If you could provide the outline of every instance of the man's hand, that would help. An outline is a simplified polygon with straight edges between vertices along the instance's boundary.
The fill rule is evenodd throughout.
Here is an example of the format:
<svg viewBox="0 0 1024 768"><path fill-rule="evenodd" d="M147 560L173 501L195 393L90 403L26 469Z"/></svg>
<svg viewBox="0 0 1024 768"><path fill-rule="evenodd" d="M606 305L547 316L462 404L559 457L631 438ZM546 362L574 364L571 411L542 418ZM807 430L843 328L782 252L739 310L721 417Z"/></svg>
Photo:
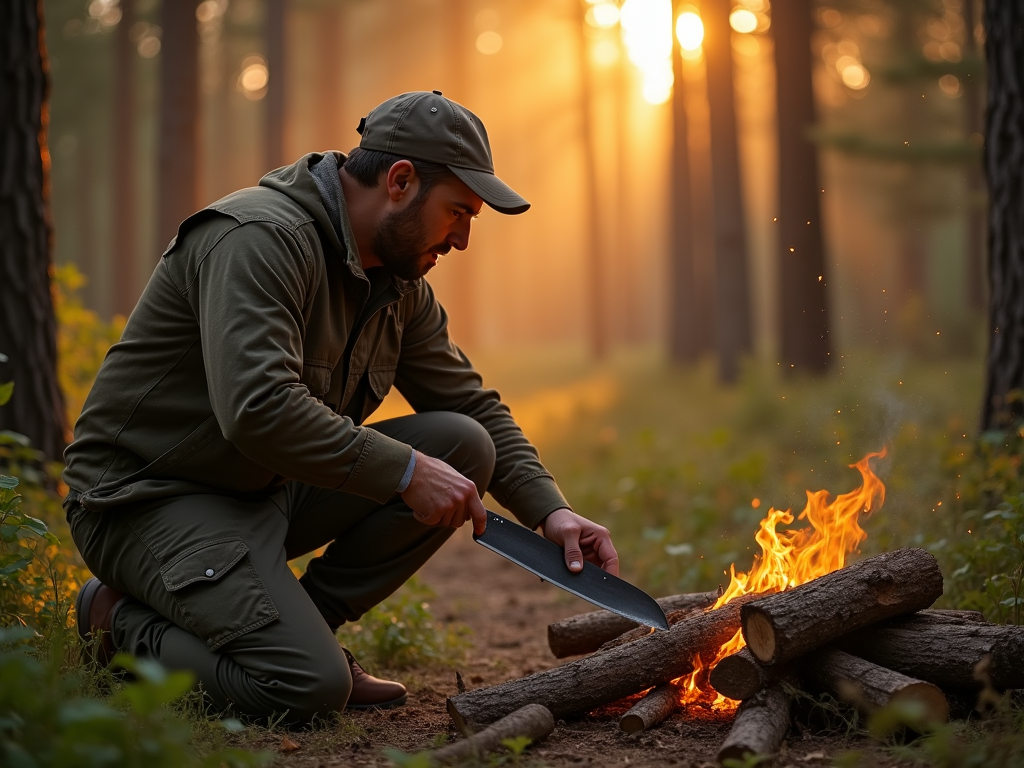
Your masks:
<svg viewBox="0 0 1024 768"><path fill-rule="evenodd" d="M458 527L472 518L476 534L483 534L486 524L486 513L474 483L443 461L417 452L415 469L410 484L401 495L406 504L412 509L416 519L426 525Z"/></svg>
<svg viewBox="0 0 1024 768"><path fill-rule="evenodd" d="M542 530L545 537L564 548L566 566L575 573L582 570L584 560L598 565L604 570L616 576L619 574L618 557L607 529L588 520L565 508L561 508L549 514L542 523Z"/></svg>

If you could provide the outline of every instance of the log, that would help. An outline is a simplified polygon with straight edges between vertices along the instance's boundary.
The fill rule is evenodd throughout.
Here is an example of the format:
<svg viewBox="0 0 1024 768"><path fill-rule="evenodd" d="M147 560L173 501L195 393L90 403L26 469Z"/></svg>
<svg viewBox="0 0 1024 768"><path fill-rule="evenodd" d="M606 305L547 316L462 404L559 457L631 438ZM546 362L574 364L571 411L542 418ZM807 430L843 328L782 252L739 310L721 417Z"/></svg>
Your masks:
<svg viewBox="0 0 1024 768"><path fill-rule="evenodd" d="M730 759L743 761L749 755L775 756L779 750L790 726L790 713L791 697L782 681L776 681L742 703L738 708L732 728L718 753L718 759L721 764Z"/></svg>
<svg viewBox="0 0 1024 768"><path fill-rule="evenodd" d="M656 630L650 627L642 626L638 626L613 639L602 644L597 650L605 650L631 642L647 635ZM667 623L671 626L677 623L688 616L705 609L701 608L692 608L673 611L666 614Z"/></svg>
<svg viewBox="0 0 1024 768"><path fill-rule="evenodd" d="M993 687L1001 690L1024 688L1024 627L983 623L952 617L940 623L935 616L916 615L889 621L842 638L835 644L840 648L880 665L912 677L932 683L945 690L964 693L978 691L983 686L974 676L974 667L987 655L992 656L988 671Z"/></svg>
<svg viewBox="0 0 1024 768"><path fill-rule="evenodd" d="M739 651L724 658L713 667L709 676L709 682L718 693L728 698L740 701L746 700L775 680L791 674L791 665L783 664L766 667L757 660L749 649L745 647Z"/></svg>
<svg viewBox="0 0 1024 768"><path fill-rule="evenodd" d="M693 659L698 655L709 664L724 643L734 636L739 627L739 610L745 598L739 598L720 608L687 617L666 631L658 631L628 644L595 653L552 669L490 687L459 694L447 700L448 712L460 730L490 723L529 703L536 702L545 705L557 719L585 712L690 673L694 668Z"/></svg>
<svg viewBox="0 0 1024 768"><path fill-rule="evenodd" d="M923 706L926 720L930 722L947 722L949 718L949 703L942 691L933 684L916 679L886 668L836 648L828 647L813 652L801 661L802 674L805 684L828 693L841 700L850 701L866 712L883 707L893 702L914 701Z"/></svg>
<svg viewBox="0 0 1024 768"><path fill-rule="evenodd" d="M757 659L767 665L783 663L829 643L840 636L885 619L927 608L942 594L943 579L935 558L920 548L906 548L874 556L784 592L773 594L742 607L742 621L744 639Z"/></svg>
<svg viewBox="0 0 1024 768"><path fill-rule="evenodd" d="M604 644L638 627L638 623L606 610L599 610L570 617L548 625L548 641L550 649L556 658L562 658L594 652ZM715 592L683 594L659 598L657 601L667 615L673 611L709 607L718 599L719 593Z"/></svg>
<svg viewBox="0 0 1024 768"><path fill-rule="evenodd" d="M648 729L659 723L672 714L679 708L681 691L679 686L671 681L655 687L620 718L619 725L621 730L629 734L637 733Z"/></svg>
<svg viewBox="0 0 1024 768"><path fill-rule="evenodd" d="M548 709L539 704L528 704L494 723L481 731L462 740L430 752L428 756L432 764L453 763L473 757L479 757L503 747L502 740L524 736L531 738L531 743L535 743L547 737L554 729L554 718Z"/></svg>

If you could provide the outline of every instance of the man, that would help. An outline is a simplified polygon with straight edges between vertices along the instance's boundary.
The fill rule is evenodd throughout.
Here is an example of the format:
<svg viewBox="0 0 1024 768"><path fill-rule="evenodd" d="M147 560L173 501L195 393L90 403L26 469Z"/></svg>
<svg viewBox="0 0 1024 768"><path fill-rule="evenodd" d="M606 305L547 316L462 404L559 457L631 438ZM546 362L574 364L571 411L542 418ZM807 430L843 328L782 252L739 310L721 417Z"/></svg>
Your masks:
<svg viewBox="0 0 1024 768"><path fill-rule="evenodd" d="M185 220L162 257L120 340L104 361L67 451L68 517L75 542L96 578L83 587L76 605L82 637L100 636L96 654L103 663L118 649L157 659L169 668L192 670L215 702L258 716L287 711L293 720L347 707L397 706L407 699L403 685L367 676L333 634L392 593L465 521L482 533L486 519L480 498L486 489L522 522L563 547L571 571L589 560L616 574L617 556L606 529L574 514L510 414L448 337L446 316L423 277L448 250L468 247L471 223L485 202L503 214L520 214L530 205L495 176L486 130L477 116L436 92L403 94L378 106L360 123L361 145L350 154L312 154L263 178L258 187L234 193ZM394 383L417 414L363 426ZM297 580L286 561L328 545ZM484 585L487 574L465 574Z"/></svg>

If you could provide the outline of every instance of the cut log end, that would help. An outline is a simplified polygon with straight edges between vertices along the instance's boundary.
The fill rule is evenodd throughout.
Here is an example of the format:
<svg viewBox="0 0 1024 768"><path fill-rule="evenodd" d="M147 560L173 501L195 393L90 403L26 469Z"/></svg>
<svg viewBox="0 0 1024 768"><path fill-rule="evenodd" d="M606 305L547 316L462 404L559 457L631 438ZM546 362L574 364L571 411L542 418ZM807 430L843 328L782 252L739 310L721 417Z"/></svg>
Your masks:
<svg viewBox="0 0 1024 768"><path fill-rule="evenodd" d="M653 727L669 716L679 708L680 691L679 686L674 683L670 682L656 687L649 692L620 719L620 729L628 734L638 733Z"/></svg>
<svg viewBox="0 0 1024 768"><path fill-rule="evenodd" d="M751 606L749 618L745 630L745 639L751 651L760 662L770 664L775 660L776 650L776 641L774 628L768 616Z"/></svg>

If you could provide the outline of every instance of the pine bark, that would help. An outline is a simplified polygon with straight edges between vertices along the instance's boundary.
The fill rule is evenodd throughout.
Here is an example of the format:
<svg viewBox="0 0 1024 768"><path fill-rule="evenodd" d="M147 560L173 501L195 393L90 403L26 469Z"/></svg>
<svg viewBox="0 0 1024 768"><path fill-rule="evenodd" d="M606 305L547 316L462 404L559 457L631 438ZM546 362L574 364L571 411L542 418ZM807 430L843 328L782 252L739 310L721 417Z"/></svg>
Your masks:
<svg viewBox="0 0 1024 768"><path fill-rule="evenodd" d="M779 179L778 253L780 282L781 356L784 372L821 371L827 369L830 353L826 270L824 250L817 148L808 138L807 131L817 122L812 83L812 62L811 39L814 30L811 0L789 0L772 6L772 27L777 75L777 100Z"/></svg>
<svg viewBox="0 0 1024 768"><path fill-rule="evenodd" d="M738 378L740 357L752 349L752 333L745 208L743 199L733 78L733 58L729 17L732 7L731 0L708 0L700 6L705 28L705 50L710 120L716 267L716 309L715 314L716 346L719 359L719 379L725 383L735 383Z"/></svg>
<svg viewBox="0 0 1024 768"><path fill-rule="evenodd" d="M158 132L159 151L158 164L158 237L161 248L175 236L179 224L197 209L199 146L198 46L196 12L198 0L175 0L161 5L161 25L163 30L160 58L160 110Z"/></svg>
<svg viewBox="0 0 1024 768"><path fill-rule="evenodd" d="M983 429L1003 429L1024 416L1024 399L1012 399L1011 392L1024 389L1024 269L1024 6L1016 2L986 2L984 8L985 46L988 82L988 101L985 150L985 166L989 191L989 249L990 329L986 382L981 421Z"/></svg>
<svg viewBox="0 0 1024 768"><path fill-rule="evenodd" d="M723 764L727 760L743 760L749 755L774 756L779 750L790 727L790 714L791 698L781 681L777 681L745 701L738 708L732 728L718 753L718 761Z"/></svg>
<svg viewBox="0 0 1024 768"><path fill-rule="evenodd" d="M446 746L429 753L430 763L439 764L452 763L471 758L480 758L503 747L502 742L507 739L527 736L534 743L546 738L554 729L554 719L551 712L539 704L528 704L522 708L513 712L479 732L468 736L463 740Z"/></svg>
<svg viewBox="0 0 1024 768"><path fill-rule="evenodd" d="M923 708L925 720L929 722L947 722L949 718L949 704L943 692L935 685L900 673L838 649L829 647L813 652L802 660L801 666L803 682L813 688L825 691L838 699L850 701L862 709L869 712L896 702L915 702Z"/></svg>
<svg viewBox="0 0 1024 768"><path fill-rule="evenodd" d="M681 691L680 687L672 682L668 682L655 687L620 718L619 725L621 730L629 734L633 734L650 729L671 715L678 709Z"/></svg>
<svg viewBox="0 0 1024 768"><path fill-rule="evenodd" d="M573 616L548 625L548 645L556 659L593 652L605 644L638 627L638 623L607 610L599 610ZM660 598L656 600L668 616L672 611L705 608L713 604L718 596L717 592L708 592L676 595Z"/></svg>
<svg viewBox="0 0 1024 768"><path fill-rule="evenodd" d="M694 668L694 657L701 657L706 665L714 658L722 644L734 636L739 626L739 602L735 601L721 608L689 617L666 631L658 631L634 642L579 659L559 667L487 688L466 692L447 699L448 712L460 730L492 722L531 702L545 705L557 719L585 712L690 673Z"/></svg>
<svg viewBox="0 0 1024 768"><path fill-rule="evenodd" d="M764 664L783 663L824 645L841 636L885 619L927 608L942 594L943 579L935 558L922 549L906 548L871 557L787 591L775 594L742 607L743 637L756 658Z"/></svg>
<svg viewBox="0 0 1024 768"><path fill-rule="evenodd" d="M956 617L924 616L918 614L869 628L840 639L835 645L874 663L955 692L971 692L980 689L982 684L975 676L975 667L987 656L991 657L988 674L994 687L1001 690L1024 688L1024 627L1018 626L989 624Z"/></svg>
<svg viewBox="0 0 1024 768"><path fill-rule="evenodd" d="M0 350L9 360L0 364L0 383L14 381L15 389L12 401L0 411L0 429L24 433L49 460L60 460L65 444L66 427L63 398L57 380L56 322L51 292L52 228L49 207L49 178L50 157L47 145L49 83L42 0L8 0L0 4L0 148Z"/></svg>

